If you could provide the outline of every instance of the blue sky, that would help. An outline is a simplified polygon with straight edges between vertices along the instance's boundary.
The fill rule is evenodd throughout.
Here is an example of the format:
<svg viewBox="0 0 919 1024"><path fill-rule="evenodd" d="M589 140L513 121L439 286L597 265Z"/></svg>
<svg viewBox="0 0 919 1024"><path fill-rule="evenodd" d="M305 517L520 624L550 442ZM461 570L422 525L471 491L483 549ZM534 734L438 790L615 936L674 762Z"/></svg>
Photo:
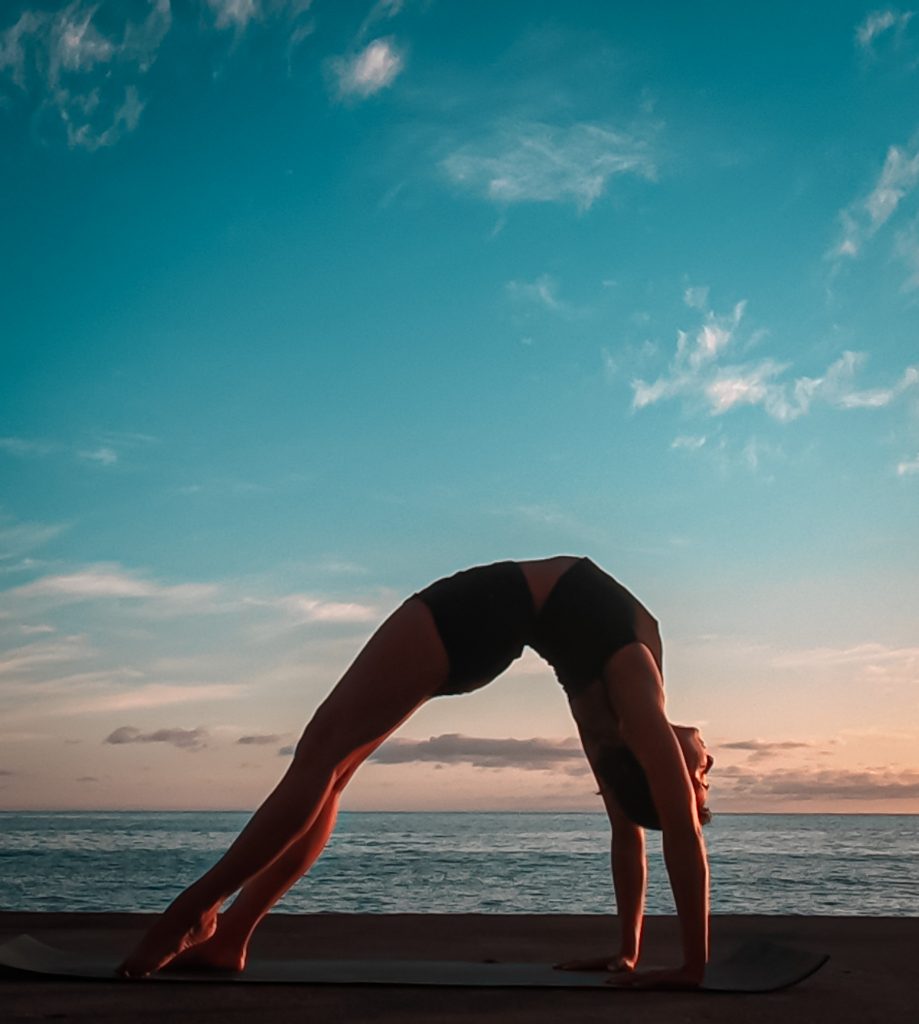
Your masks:
<svg viewBox="0 0 919 1024"><path fill-rule="evenodd" d="M719 762L717 808L919 810L916 508L919 483L919 18L910 9L858 4L595 4L283 0L8 3L0 16L0 347L0 806L252 806L274 781L302 724L376 622L407 593L466 564L567 552L588 554L632 588L663 622L672 717L702 723ZM502 682L471 698L431 703L357 779L351 807L595 807L560 691L535 658L526 657Z"/></svg>

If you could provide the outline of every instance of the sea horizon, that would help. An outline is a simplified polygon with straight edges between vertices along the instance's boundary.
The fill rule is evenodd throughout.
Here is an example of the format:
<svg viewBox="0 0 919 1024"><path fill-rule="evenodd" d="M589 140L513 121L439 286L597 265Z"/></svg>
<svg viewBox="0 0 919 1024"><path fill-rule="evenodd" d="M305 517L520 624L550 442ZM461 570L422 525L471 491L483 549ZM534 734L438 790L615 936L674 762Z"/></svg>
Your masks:
<svg viewBox="0 0 919 1024"><path fill-rule="evenodd" d="M342 811L326 849L310 871L277 904L282 912L411 913L609 913L615 908L609 865L609 823L601 811L371 811ZM66 811L0 812L0 866L4 880L0 910L149 912L159 910L223 855L250 816L251 811L186 811ZM919 814L749 814L719 813L705 830L712 876L712 913L919 916L919 881L913 869L919 855ZM674 909L658 832L648 832L648 914L670 914Z"/></svg>
<svg viewBox="0 0 919 1024"><path fill-rule="evenodd" d="M376 808L372 809L341 809L338 814L422 815L426 814L441 815L580 815L606 817L604 810L572 809L568 808L516 809L398 809ZM30 807L12 809L0 808L0 815L25 814L171 814L253 814L257 807L209 808L149 808L139 807L117 808L54 808ZM754 816L801 817L821 816L842 817L919 817L919 811L756 811L736 810L726 811L712 810L713 819Z"/></svg>

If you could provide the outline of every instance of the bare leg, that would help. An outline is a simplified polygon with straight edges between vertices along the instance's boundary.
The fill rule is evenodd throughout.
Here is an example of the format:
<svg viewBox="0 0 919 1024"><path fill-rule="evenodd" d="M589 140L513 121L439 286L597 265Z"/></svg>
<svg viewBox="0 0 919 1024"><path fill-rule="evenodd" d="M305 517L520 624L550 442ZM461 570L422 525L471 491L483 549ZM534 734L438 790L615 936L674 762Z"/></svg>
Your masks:
<svg viewBox="0 0 919 1024"><path fill-rule="evenodd" d="M217 864L178 896L120 968L126 976L143 976L162 968L179 954L209 939L216 932L219 908L230 895L272 864L294 843L311 830L352 770L355 755L385 738L441 686L448 672L447 658L429 610L421 601L409 600L379 628L307 726L289 770Z"/></svg>
<svg viewBox="0 0 919 1024"><path fill-rule="evenodd" d="M169 965L178 969L202 967L221 971L240 972L244 970L247 960L249 942L258 925L274 905L315 863L331 836L337 816L341 793L359 765L380 744L376 743L358 753L349 770L327 799L309 830L286 849L277 859L247 882L226 912L219 916L216 930L210 938L176 957Z"/></svg>

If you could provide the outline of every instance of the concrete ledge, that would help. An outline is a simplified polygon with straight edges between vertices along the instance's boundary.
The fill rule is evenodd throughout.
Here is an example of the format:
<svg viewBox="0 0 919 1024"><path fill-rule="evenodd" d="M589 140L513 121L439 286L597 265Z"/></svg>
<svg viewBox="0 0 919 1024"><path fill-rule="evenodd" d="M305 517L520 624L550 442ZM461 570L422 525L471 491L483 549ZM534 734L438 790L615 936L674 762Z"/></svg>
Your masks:
<svg viewBox="0 0 919 1024"><path fill-rule="evenodd" d="M919 918L842 918L725 916L713 918L713 948L755 936L769 937L831 954L827 967L795 989L765 996L734 996L685 993L637 993L560 990L367 989L343 987L154 986L115 982L90 984L0 978L0 1019L6 1021L51 1020L133 1022L169 1017L188 1022L247 1021L257 1016L278 1024L311 1020L373 1021L377 1024L473 1020L480 1024L539 1024L577 1019L581 1023L690 1021L801 1024L823 1019L828 1024L890 1024L918 1020L919 990L914 951L919 948ZM608 916L540 915L277 915L267 919L254 941L264 954L277 957L483 959L548 962L609 951L616 921ZM59 914L0 912L0 940L25 932L52 937L66 947L88 938L115 951L125 950L155 916L138 914ZM679 954L675 918L648 918L645 959L650 962L675 962Z"/></svg>

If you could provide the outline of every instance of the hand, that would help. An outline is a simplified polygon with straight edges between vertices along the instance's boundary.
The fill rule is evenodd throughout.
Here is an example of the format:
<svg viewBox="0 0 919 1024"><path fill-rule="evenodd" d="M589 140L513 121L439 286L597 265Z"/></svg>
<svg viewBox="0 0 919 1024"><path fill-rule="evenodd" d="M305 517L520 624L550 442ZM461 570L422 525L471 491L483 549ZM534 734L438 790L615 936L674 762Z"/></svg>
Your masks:
<svg viewBox="0 0 919 1024"><path fill-rule="evenodd" d="M555 964L554 968L558 970L594 972L602 971L611 972L617 974L633 972L637 961L637 956L625 956L620 954L612 957L607 956L567 961Z"/></svg>
<svg viewBox="0 0 919 1024"><path fill-rule="evenodd" d="M660 969L635 971L625 974L620 974L608 980L607 984L617 987L633 989L684 990L691 990L699 987L703 979L704 971L684 967L673 969Z"/></svg>

